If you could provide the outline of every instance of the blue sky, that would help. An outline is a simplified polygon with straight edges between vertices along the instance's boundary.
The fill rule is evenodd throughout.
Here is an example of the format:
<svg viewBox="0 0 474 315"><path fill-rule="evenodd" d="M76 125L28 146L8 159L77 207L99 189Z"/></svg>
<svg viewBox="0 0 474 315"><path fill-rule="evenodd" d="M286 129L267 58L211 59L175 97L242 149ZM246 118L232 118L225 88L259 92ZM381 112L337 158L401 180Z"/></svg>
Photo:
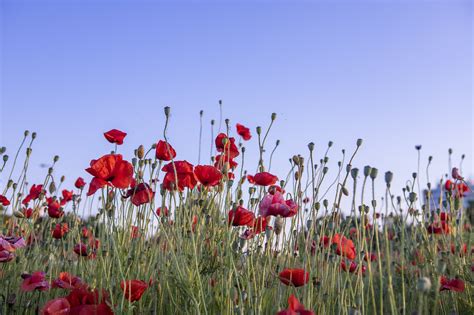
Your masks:
<svg viewBox="0 0 474 315"><path fill-rule="evenodd" d="M277 112L278 118L269 140L272 145L278 138L282 142L275 155L273 171L283 178L289 169L288 158L297 153L306 154L308 142L316 142L316 155L321 157L329 139L335 143L331 157L334 163L340 159L340 149L353 149L357 138L364 138L364 145L354 164L359 167L369 164L378 167L381 173L390 170L395 173L394 186L400 189L416 168L415 144L423 144L422 159L434 155L431 177L438 178L447 171L447 149L452 147L456 164L462 152L466 154L464 170L473 173L472 36L472 4L468 1L250 1L175 1L34 1L2 0L1 5L1 71L0 146L7 146L11 156L19 144L25 129L38 132L29 173L31 182L42 180L46 170L40 168L40 163L49 163L55 153L61 156L57 175L65 174L69 184L79 175L89 179L84 170L91 160L113 149L101 135L105 131L116 127L129 134L121 151L128 159L139 144L148 145L160 139L164 125L163 106L172 106L172 115L169 136L181 159L197 162L199 111L204 110L204 144L203 155L207 155L210 139L209 120L219 118L218 100L223 99L223 117L252 127L268 124L271 112ZM254 140L247 144L249 155L256 154L258 145Z"/></svg>

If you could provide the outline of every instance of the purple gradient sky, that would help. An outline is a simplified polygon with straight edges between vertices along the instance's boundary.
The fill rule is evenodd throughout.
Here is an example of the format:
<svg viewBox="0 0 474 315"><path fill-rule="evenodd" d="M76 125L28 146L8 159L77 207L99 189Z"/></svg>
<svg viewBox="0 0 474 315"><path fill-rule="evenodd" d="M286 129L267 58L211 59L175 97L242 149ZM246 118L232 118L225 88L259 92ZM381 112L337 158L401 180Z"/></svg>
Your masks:
<svg viewBox="0 0 474 315"><path fill-rule="evenodd" d="M173 109L169 136L181 159L197 162L199 111L204 110L204 155L208 155L210 139L209 120L219 118L218 100L223 99L224 117L254 128L268 123L271 111L279 114L269 141L282 140L271 169L282 178L289 169L288 158L297 153L307 153L307 143L315 141L317 156L321 156L329 139L335 143L331 156L334 165L339 159L341 148L353 149L357 138L364 138L364 145L354 164L357 168L368 164L378 167L381 175L387 170L395 172L394 187L401 188L416 168L416 144L423 144L422 160L433 154L432 178L438 178L448 171L447 154L448 147L454 148L454 161L458 164L461 153L467 154L464 169L472 174L473 166L472 38L472 5L470 1L312 1L301 2L229 1L160 2L156 1L34 1L2 0L1 5L1 71L0 146L7 146L11 156L19 144L25 129L38 132L29 175L31 182L42 180L46 170L39 167L41 163L49 163L55 153L61 156L57 175L65 174L70 185L78 175L90 179L84 170L90 161L114 148L104 140L102 133L115 127L129 133L121 150L128 159L139 144L148 145L160 139L164 124L163 107L169 105ZM247 146L251 154L258 151L254 138ZM257 164L247 164L252 173Z"/></svg>

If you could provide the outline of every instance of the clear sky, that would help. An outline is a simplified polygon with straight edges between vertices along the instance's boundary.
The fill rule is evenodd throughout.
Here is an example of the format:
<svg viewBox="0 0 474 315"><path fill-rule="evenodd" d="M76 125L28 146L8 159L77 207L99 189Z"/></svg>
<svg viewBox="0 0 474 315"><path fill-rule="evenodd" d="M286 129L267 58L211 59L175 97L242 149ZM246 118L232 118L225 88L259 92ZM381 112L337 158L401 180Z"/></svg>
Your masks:
<svg viewBox="0 0 474 315"><path fill-rule="evenodd" d="M177 158L197 163L199 111L204 110L204 155L208 155L210 139L210 120L219 118L218 100L223 99L223 117L252 127L267 124L272 112L279 114L269 142L282 141L275 155L273 171L283 178L289 169L288 158L297 153L307 153L307 143L315 141L317 155L321 157L329 139L334 141L332 162L339 160L341 148L353 149L357 138L364 138L364 145L354 164L359 167L369 164L378 167L381 173L392 169L396 187L400 188L416 169L416 144L423 144L422 160L433 154L432 178L438 178L447 171L447 148L453 148L456 164L462 153L466 153L465 172L473 174L472 34L472 5L470 1L211 1L35 1L1 0L1 71L0 146L8 146L10 156L19 144L25 129L38 132L30 172L31 181L41 180L46 170L39 167L41 163L49 163L55 153L61 156L57 175L65 174L70 184L78 175L90 179L84 170L90 161L114 148L106 142L101 133L115 127L129 133L121 150L128 159L139 144L149 145L161 138L164 123L163 106L172 106L172 116L169 136L178 153ZM257 153L254 138L247 146L251 155Z"/></svg>

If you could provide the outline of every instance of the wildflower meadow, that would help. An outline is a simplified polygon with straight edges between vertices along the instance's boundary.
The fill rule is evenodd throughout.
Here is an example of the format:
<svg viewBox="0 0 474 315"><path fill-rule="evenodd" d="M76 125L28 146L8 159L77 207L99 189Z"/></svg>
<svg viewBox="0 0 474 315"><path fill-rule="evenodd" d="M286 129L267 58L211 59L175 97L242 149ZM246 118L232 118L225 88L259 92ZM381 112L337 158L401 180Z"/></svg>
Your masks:
<svg viewBox="0 0 474 315"><path fill-rule="evenodd" d="M122 152L121 145L128 140L126 131L114 129L104 132L103 154L78 169L74 186L64 186L64 178L55 170L62 160L52 152L52 164L41 182L28 182L28 168L34 156L36 133L26 131L18 148L1 148L1 174L4 179L0 192L0 314L368 314L474 314L474 248L472 226L474 217L472 205L467 202L473 191L463 174L462 166L449 149L450 175L444 178L431 177L434 182L421 182L418 172L426 172L428 179L432 157L425 161L418 161L418 169L400 192L390 187L395 174L369 165L361 165L357 153L365 147L362 139L354 139L353 147L338 153L332 151L332 141L324 148L316 148L312 142L298 154L277 151L278 143L269 143L272 127L279 122L277 115L272 114L256 128L247 128L244 121L237 123L223 120L224 132L214 132L211 140L200 139L199 149L211 141L211 150L203 149L198 162L177 152L169 141L167 128L173 121L170 107L164 107L162 134L156 134L156 142L149 146L137 144L135 152ZM271 170L272 159L288 158L288 173L275 175ZM246 165L246 148L257 154L257 165ZM340 160L336 169L329 169L328 162L333 154ZM382 188L383 193L376 196L375 187ZM423 147L416 146L419 155Z"/></svg>

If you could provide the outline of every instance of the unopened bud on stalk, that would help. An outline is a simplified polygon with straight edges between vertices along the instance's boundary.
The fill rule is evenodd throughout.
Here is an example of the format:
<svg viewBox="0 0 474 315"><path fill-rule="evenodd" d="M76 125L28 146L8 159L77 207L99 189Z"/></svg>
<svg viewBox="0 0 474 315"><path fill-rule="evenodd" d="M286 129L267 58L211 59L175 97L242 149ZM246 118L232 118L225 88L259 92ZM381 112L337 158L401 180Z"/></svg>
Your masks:
<svg viewBox="0 0 474 315"><path fill-rule="evenodd" d="M412 178L415 179L417 178L417 173L415 172L412 173Z"/></svg>
<svg viewBox="0 0 474 315"><path fill-rule="evenodd" d="M427 277L422 277L418 279L417 287L418 291L425 292L429 292L431 288L432 284L431 285L431 280Z"/></svg>
<svg viewBox="0 0 474 315"><path fill-rule="evenodd" d="M308 145L309 150L312 152L314 149L315 144L312 142L311 141Z"/></svg>
<svg viewBox="0 0 474 315"><path fill-rule="evenodd" d="M450 156L453 152L452 148L449 148L448 151L448 152Z"/></svg>
<svg viewBox="0 0 474 315"><path fill-rule="evenodd" d="M9 156L8 155L4 155L3 157L3 161L6 162L8 161Z"/></svg>
<svg viewBox="0 0 474 315"><path fill-rule="evenodd" d="M298 180L300 178L300 174L297 170L294 175L295 180Z"/></svg>
<svg viewBox="0 0 474 315"><path fill-rule="evenodd" d="M341 161L338 161L337 165L338 163L338 167L341 167L342 163Z"/></svg>
<svg viewBox="0 0 474 315"><path fill-rule="evenodd" d="M433 158L432 156L429 156L428 161L430 164L432 162Z"/></svg>
<svg viewBox="0 0 474 315"><path fill-rule="evenodd" d="M351 177L355 180L357 178L359 170L358 168L354 168L352 169L351 170Z"/></svg>
<svg viewBox="0 0 474 315"><path fill-rule="evenodd" d="M23 213L19 211L17 211L17 210L13 212L13 215L17 218L23 218L25 217Z"/></svg>
<svg viewBox="0 0 474 315"><path fill-rule="evenodd" d="M320 202L315 202L314 204L314 208L317 212L319 210L321 206Z"/></svg>
<svg viewBox="0 0 474 315"><path fill-rule="evenodd" d="M16 190L18 185L18 183L14 183L13 186L13 190Z"/></svg>
<svg viewBox="0 0 474 315"><path fill-rule="evenodd" d="M349 192L347 188L346 187L342 187L342 192L345 196L349 196Z"/></svg>
<svg viewBox="0 0 474 315"><path fill-rule="evenodd" d="M0 154L4 154L6 151L6 146L5 148L4 146L0 148Z"/></svg>
<svg viewBox="0 0 474 315"><path fill-rule="evenodd" d="M277 115L276 113L272 113L271 116L271 120L274 121L276 119Z"/></svg>
<svg viewBox="0 0 474 315"><path fill-rule="evenodd" d="M144 146L142 145L140 145L137 150L137 156L139 159L143 159L145 153Z"/></svg>
<svg viewBox="0 0 474 315"><path fill-rule="evenodd" d="M13 180L10 179L7 183L7 188L8 188L12 187L13 183L14 183Z"/></svg>
<svg viewBox="0 0 474 315"><path fill-rule="evenodd" d="M24 133L24 135L26 138L29 134L29 130L25 130Z"/></svg>
<svg viewBox="0 0 474 315"><path fill-rule="evenodd" d="M26 153L27 157L31 157L30 156L32 152L32 148L28 147L26 150Z"/></svg>
<svg viewBox="0 0 474 315"><path fill-rule="evenodd" d="M53 159L54 164L55 163L58 162L59 158L58 154L57 156L56 154Z"/></svg>
<svg viewBox="0 0 474 315"><path fill-rule="evenodd" d="M54 169L51 167L49 167L48 170L48 174L51 175L52 174Z"/></svg>
<svg viewBox="0 0 474 315"><path fill-rule="evenodd" d="M65 181L65 176L63 176L65 175L61 176L60 181L61 183Z"/></svg>
<svg viewBox="0 0 474 315"><path fill-rule="evenodd" d="M169 117L170 113L170 108L169 106L165 106L164 109L164 113L166 117Z"/></svg>
<svg viewBox="0 0 474 315"><path fill-rule="evenodd" d="M49 189L50 194L53 194L56 190L56 186L54 182L55 181L52 181L49 186L48 191Z"/></svg>
<svg viewBox="0 0 474 315"><path fill-rule="evenodd" d="M203 110L200 110L200 115L202 118L203 114Z"/></svg>
<svg viewBox="0 0 474 315"><path fill-rule="evenodd" d="M391 184L393 177L393 173L391 171L387 171L385 174L385 181L388 186Z"/></svg>
<svg viewBox="0 0 474 315"><path fill-rule="evenodd" d="M416 144L415 149L419 151L420 149L421 151L422 145L417 145Z"/></svg>
<svg viewBox="0 0 474 315"><path fill-rule="evenodd" d="M323 170L323 174L326 174L328 171L328 167L324 167Z"/></svg>
<svg viewBox="0 0 474 315"><path fill-rule="evenodd" d="M347 164L346 167L346 171L348 174L351 170L352 166L351 164Z"/></svg>
<svg viewBox="0 0 474 315"><path fill-rule="evenodd" d="M412 204L413 203L415 202L417 198L417 194L414 192L410 192L409 196L409 200Z"/></svg>
<svg viewBox="0 0 474 315"><path fill-rule="evenodd" d="M225 123L228 127L230 122L230 121L227 117L225 120Z"/></svg>
<svg viewBox="0 0 474 315"><path fill-rule="evenodd" d="M377 177L378 173L378 169L376 168L371 168L370 175L371 179L373 180Z"/></svg>
<svg viewBox="0 0 474 315"><path fill-rule="evenodd" d="M323 161L324 163L328 163L329 159L329 157L325 156L327 157L324 157Z"/></svg>
<svg viewBox="0 0 474 315"><path fill-rule="evenodd" d="M329 141L328 143L328 147L332 147L333 143L333 141Z"/></svg>
<svg viewBox="0 0 474 315"><path fill-rule="evenodd" d="M371 171L371 166L368 165L364 167L364 176L367 177L370 175Z"/></svg>
<svg viewBox="0 0 474 315"><path fill-rule="evenodd" d="M256 188L254 187L249 187L249 194L251 195L255 193L256 192Z"/></svg>
<svg viewBox="0 0 474 315"><path fill-rule="evenodd" d="M256 128L256 132L259 136L261 133L261 128L262 127L258 126Z"/></svg>
<svg viewBox="0 0 474 315"><path fill-rule="evenodd" d="M32 139L35 139L37 137L37 133L35 132L33 132L32 135Z"/></svg>
<svg viewBox="0 0 474 315"><path fill-rule="evenodd" d="M377 202L375 199L371 201L373 209L374 208L376 208L377 204Z"/></svg>
<svg viewBox="0 0 474 315"><path fill-rule="evenodd" d="M135 167L137 164L137 160L138 162L137 158L132 158L132 160L131 161L133 166Z"/></svg>
<svg viewBox="0 0 474 315"><path fill-rule="evenodd" d="M358 146L356 147L360 147L362 144L363 143L363 139L359 139L361 138L357 139L356 145Z"/></svg>

